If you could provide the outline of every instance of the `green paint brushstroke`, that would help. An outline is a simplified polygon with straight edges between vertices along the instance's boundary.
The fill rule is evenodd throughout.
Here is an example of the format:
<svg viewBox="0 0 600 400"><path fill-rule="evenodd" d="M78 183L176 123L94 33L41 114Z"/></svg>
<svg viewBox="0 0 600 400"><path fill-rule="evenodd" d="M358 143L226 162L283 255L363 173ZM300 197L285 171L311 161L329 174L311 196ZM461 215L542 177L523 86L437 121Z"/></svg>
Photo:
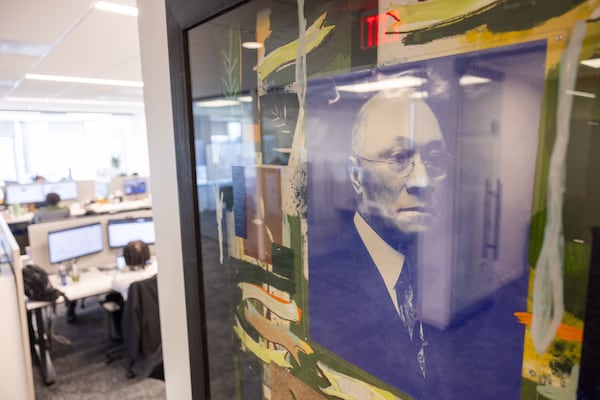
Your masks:
<svg viewBox="0 0 600 400"><path fill-rule="evenodd" d="M264 59L257 69L258 78L262 81L272 73L295 63L297 54L298 41L297 39L270 52ZM335 28L335 26L323 26L327 14L323 13L307 30L305 39L306 49L306 53L310 52L320 45L331 33Z"/></svg>
<svg viewBox="0 0 600 400"><path fill-rule="evenodd" d="M273 272L290 280L294 280L294 251L291 249L283 246L273 242L272 247L272 256Z"/></svg>
<svg viewBox="0 0 600 400"><path fill-rule="evenodd" d="M292 295L296 293L296 286L294 282L290 280L263 269L263 268L247 262L231 258L230 263L234 269L234 279L238 282L246 282L260 285L267 284L277 289L288 293Z"/></svg>
<svg viewBox="0 0 600 400"><path fill-rule="evenodd" d="M400 17L403 23L408 24L431 21L439 21L441 22L466 15L488 7L493 4L502 0L487 0L489 1L475 0L449 1L444 0L430 0L422 3L404 4L391 4L387 10L393 12Z"/></svg>

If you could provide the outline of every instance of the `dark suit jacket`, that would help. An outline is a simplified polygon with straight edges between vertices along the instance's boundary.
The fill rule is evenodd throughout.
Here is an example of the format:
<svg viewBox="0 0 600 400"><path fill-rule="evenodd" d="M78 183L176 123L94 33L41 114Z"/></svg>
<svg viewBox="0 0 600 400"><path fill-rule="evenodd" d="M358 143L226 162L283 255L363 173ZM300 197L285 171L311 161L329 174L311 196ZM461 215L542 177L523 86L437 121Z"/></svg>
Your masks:
<svg viewBox="0 0 600 400"><path fill-rule="evenodd" d="M309 257L309 315L311 339L377 378L418 399L473 399L496 398L508 399L519 398L524 328L518 324L512 313L525 310L527 289L526 277L494 294L480 309L443 331L424 324L424 334L428 344L425 348L426 378L421 375L416 355L420 345L418 338L418 323L415 327L415 339L410 340L406 329L395 309L380 275L353 224L348 226L347 232L341 235L330 253L323 257Z"/></svg>
<svg viewBox="0 0 600 400"><path fill-rule="evenodd" d="M133 361L144 360L144 358L151 356L160 348L161 340L158 299L157 278L156 275L150 278L132 283L129 288L122 319L123 338L126 351L129 360Z"/></svg>

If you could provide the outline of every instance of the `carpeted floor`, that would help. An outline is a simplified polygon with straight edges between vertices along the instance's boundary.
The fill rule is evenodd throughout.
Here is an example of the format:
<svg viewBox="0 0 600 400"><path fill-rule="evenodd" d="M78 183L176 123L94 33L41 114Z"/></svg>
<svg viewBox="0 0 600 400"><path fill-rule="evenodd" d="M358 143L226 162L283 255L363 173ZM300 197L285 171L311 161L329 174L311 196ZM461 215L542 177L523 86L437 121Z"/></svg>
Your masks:
<svg viewBox="0 0 600 400"><path fill-rule="evenodd" d="M161 380L139 377L128 379L122 359L107 365L105 352L117 345L108 338L106 313L99 305L98 298L92 297L85 300L85 308L77 307L78 320L74 323L66 324L64 316L67 308L62 304L58 305L54 333L70 340L70 345L58 339L53 340L52 357L57 376L54 384L48 386L44 384L38 365L34 360L34 380L36 400L82 400L107 400L116 399L120 400L137 399L165 399L165 383Z"/></svg>

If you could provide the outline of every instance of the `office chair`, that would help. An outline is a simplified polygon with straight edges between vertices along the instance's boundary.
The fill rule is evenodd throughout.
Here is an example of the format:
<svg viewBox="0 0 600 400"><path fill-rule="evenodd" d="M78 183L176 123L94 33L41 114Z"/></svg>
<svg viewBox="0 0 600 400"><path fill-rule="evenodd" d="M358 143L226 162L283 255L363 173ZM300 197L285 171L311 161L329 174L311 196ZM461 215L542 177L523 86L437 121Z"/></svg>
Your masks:
<svg viewBox="0 0 600 400"><path fill-rule="evenodd" d="M106 295L105 299L99 302L101 306L107 313L107 321L108 335L109 339L122 343L121 321L122 317L122 310L124 305L124 301L121 295L115 291Z"/></svg>
<svg viewBox="0 0 600 400"><path fill-rule="evenodd" d="M126 362L127 377L132 378L139 374L149 375L151 370L162 361L162 356L158 299L157 279L156 275L150 278L132 283L128 290L127 300L124 304L121 325L123 344L117 348L111 349L107 354L107 362L109 363L121 356L125 356Z"/></svg>
<svg viewBox="0 0 600 400"><path fill-rule="evenodd" d="M56 209L41 209L37 211L34 217L34 223L39 223L55 221L63 219L69 218L70 212L68 208L58 208Z"/></svg>

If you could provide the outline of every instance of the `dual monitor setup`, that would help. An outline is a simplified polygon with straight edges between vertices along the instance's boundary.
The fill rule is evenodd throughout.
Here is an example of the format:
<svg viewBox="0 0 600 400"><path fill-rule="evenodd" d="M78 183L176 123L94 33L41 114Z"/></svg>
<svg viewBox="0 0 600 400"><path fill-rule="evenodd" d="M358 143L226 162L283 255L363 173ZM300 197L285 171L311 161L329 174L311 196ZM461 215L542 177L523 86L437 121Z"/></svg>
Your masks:
<svg viewBox="0 0 600 400"><path fill-rule="evenodd" d="M5 204L19 204L42 203L46 201L46 195L50 193L56 193L60 196L61 200L76 200L78 197L77 183L74 181L63 181L59 182L48 182L24 184L10 184L6 186L6 195Z"/></svg>
<svg viewBox="0 0 600 400"><path fill-rule="evenodd" d="M61 200L78 200L78 189L76 181L72 181L47 182L20 184L10 184L6 186L5 204L18 204L41 203L45 202L48 193L56 193L60 196ZM147 183L146 179L139 177L124 179L122 184L124 195L137 195L147 193Z"/></svg>
<svg viewBox="0 0 600 400"><path fill-rule="evenodd" d="M103 223L99 222L88 224L48 232L48 251L50 264L56 264L104 251ZM106 234L109 248L114 249L121 248L131 241L136 240L141 240L148 244L155 244L155 231L152 217L137 218L111 219L106 222Z"/></svg>

